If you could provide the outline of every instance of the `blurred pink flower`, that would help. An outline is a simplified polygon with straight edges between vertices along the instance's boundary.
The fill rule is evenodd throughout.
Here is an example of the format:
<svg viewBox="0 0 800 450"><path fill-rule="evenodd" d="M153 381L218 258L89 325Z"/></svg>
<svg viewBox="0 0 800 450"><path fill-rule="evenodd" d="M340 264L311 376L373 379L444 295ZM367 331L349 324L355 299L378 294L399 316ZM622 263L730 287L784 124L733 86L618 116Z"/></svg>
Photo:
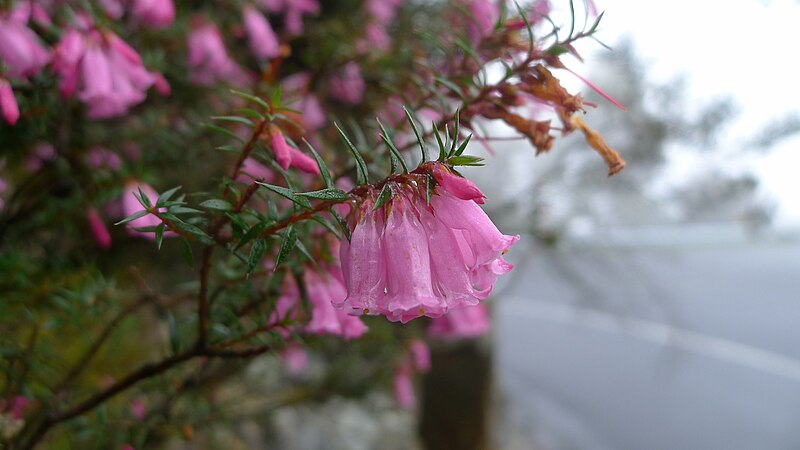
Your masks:
<svg viewBox="0 0 800 450"><path fill-rule="evenodd" d="M2 112L3 119L10 125L14 125L18 121L20 114L19 108L13 91L9 82L4 78L0 77L0 112Z"/></svg>
<svg viewBox="0 0 800 450"><path fill-rule="evenodd" d="M195 84L209 86L220 82L224 82L236 85L245 85L251 81L250 75L232 59L228 55L220 32L214 24L206 22L201 24L190 32L188 39L188 62L191 73L191 79Z"/></svg>
<svg viewBox="0 0 800 450"><path fill-rule="evenodd" d="M153 28L166 28L174 22L176 13L175 6L172 0L133 0L131 11L132 15L138 19L138 21Z"/></svg>
<svg viewBox="0 0 800 450"><path fill-rule="evenodd" d="M110 32L103 34L93 29L83 32L71 27L63 33L62 38L56 48L53 67L60 77L60 87L62 94L69 97L78 89L77 97L88 106L88 117L95 119L111 118L125 115L131 107L143 101L146 97L146 90L155 83L157 75L146 70L138 53L131 47L116 35Z"/></svg>
<svg viewBox="0 0 800 450"><path fill-rule="evenodd" d="M500 11L499 6L496 0L463 0L470 16L467 25L467 33L470 40L474 43L478 42L482 38L491 34L500 16Z"/></svg>
<svg viewBox="0 0 800 450"><path fill-rule="evenodd" d="M333 98L348 104L359 104L363 99L364 93L366 86L359 67L357 63L351 61L344 66L339 73L330 78L330 96Z"/></svg>
<svg viewBox="0 0 800 450"><path fill-rule="evenodd" d="M277 37L270 24L262 14L254 6L246 5L243 10L243 23L248 36L249 46L256 57L263 60L275 58L280 55L280 45Z"/></svg>
<svg viewBox="0 0 800 450"><path fill-rule="evenodd" d="M12 78L24 78L37 75L50 60L50 52L43 47L38 37L27 25L28 17L12 13L10 14L0 14L0 61L6 67L5 76Z"/></svg>
<svg viewBox="0 0 800 450"><path fill-rule="evenodd" d="M273 170L251 157L249 157L244 160L241 168L236 178L237 181L245 183L249 183L254 180L262 181L270 183L274 182L275 176Z"/></svg>
<svg viewBox="0 0 800 450"><path fill-rule="evenodd" d="M437 338L453 340L454 339L462 339L478 337L488 332L490 328L490 321L488 315L488 311L485 304L481 303L480 304L450 311L446 315L432 320L428 330L429 335Z"/></svg>
<svg viewBox="0 0 800 450"><path fill-rule="evenodd" d="M314 159L288 144L282 132L278 127L273 125L269 128L270 144L274 156L276 161L283 169L287 169L291 166L296 168L304 172L314 174L319 174L319 169Z"/></svg>
<svg viewBox="0 0 800 450"><path fill-rule="evenodd" d="M57 155L54 147L49 142L38 142L35 146L33 151L27 157L25 163L27 170L31 172L38 172L47 163L56 159Z"/></svg>
<svg viewBox="0 0 800 450"><path fill-rule="evenodd" d="M98 246L103 249L109 249L112 243L112 238L102 218L97 210L92 207L88 207L86 211L87 222L93 237Z"/></svg>
<svg viewBox="0 0 800 450"><path fill-rule="evenodd" d="M399 408L408 410L413 409L416 405L416 396L414 390L413 382L411 376L411 369L406 365L402 365L395 370L393 381L393 388L395 400Z"/></svg>
<svg viewBox="0 0 800 450"><path fill-rule="evenodd" d="M116 153L104 147L96 146L88 150L85 156L85 160L88 165L94 169L107 169L112 171L116 171L120 169L122 164L122 161Z"/></svg>
<svg viewBox="0 0 800 450"><path fill-rule="evenodd" d="M409 352L415 369L420 373L425 373L429 371L431 367L431 356L429 347L423 340L415 339L410 342L409 347Z"/></svg>
<svg viewBox="0 0 800 450"><path fill-rule="evenodd" d="M340 268L333 266L328 266L322 274L318 273L312 270L306 270L303 276L305 286L312 308L311 319L306 326L306 331L315 334L329 334L341 336L346 339L358 338L368 330L363 323L359 317L348 315L345 310L334 308L334 303L341 303L347 294L341 278Z"/></svg>
<svg viewBox="0 0 800 450"><path fill-rule="evenodd" d="M294 344L289 344L280 354L287 367L289 374L295 377L302 375L308 369L308 355L305 349L298 345Z"/></svg>
<svg viewBox="0 0 800 450"><path fill-rule="evenodd" d="M141 421L146 417L147 410L146 405L143 399L139 398L133 398L130 403L130 411L133 416L137 419Z"/></svg>

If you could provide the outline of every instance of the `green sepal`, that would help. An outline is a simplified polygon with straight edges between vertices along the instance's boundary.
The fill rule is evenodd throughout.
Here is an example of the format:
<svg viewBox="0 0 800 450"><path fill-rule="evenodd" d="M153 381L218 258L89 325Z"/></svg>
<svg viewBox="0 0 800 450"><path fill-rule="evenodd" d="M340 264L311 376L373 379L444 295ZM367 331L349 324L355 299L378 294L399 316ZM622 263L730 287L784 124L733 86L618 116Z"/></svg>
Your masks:
<svg viewBox="0 0 800 450"><path fill-rule="evenodd" d="M432 126L435 138L439 147L439 155L437 161L441 162L444 161L447 155L447 151L445 149L445 145L442 139L437 126L435 122L432 121Z"/></svg>
<svg viewBox="0 0 800 450"><path fill-rule="evenodd" d="M386 183L380 192L372 209L374 211L384 206L384 204L388 202L392 198L393 192L392 188L390 187L390 183Z"/></svg>

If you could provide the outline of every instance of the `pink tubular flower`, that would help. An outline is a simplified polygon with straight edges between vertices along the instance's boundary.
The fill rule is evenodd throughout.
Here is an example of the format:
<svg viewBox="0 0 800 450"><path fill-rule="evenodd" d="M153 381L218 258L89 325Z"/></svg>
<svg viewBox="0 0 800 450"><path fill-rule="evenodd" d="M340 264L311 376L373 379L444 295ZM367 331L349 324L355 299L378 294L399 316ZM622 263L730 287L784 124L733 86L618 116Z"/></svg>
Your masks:
<svg viewBox="0 0 800 450"><path fill-rule="evenodd" d="M95 169L106 169L112 171L116 171L120 169L122 165L122 161L118 155L112 151L104 147L97 146L89 149L85 156L86 163L91 167Z"/></svg>
<svg viewBox="0 0 800 450"><path fill-rule="evenodd" d="M432 321L428 329L429 335L438 338L451 340L458 339L474 338L484 334L490 329L490 323L487 309L485 304L481 303L480 304L451 311L447 314Z"/></svg>
<svg viewBox="0 0 800 450"><path fill-rule="evenodd" d="M286 364L289 374L295 377L302 375L308 369L308 355L304 348L295 344L289 344L280 354L281 358Z"/></svg>
<svg viewBox="0 0 800 450"><path fill-rule="evenodd" d="M27 16L12 13L0 16L0 62L6 66L6 76L14 78L24 78L35 75L50 61L50 53L41 45L38 37L27 25Z"/></svg>
<svg viewBox="0 0 800 450"><path fill-rule="evenodd" d="M244 7L243 12L243 19L244 27L247 33L250 47L256 57L263 60L275 58L280 55L280 45L277 37L269 23L266 19L257 9L249 5Z"/></svg>
<svg viewBox="0 0 800 450"><path fill-rule="evenodd" d="M2 112L3 119L10 125L14 125L18 121L20 114L19 108L10 84L6 79L0 77L0 112Z"/></svg>
<svg viewBox="0 0 800 450"><path fill-rule="evenodd" d="M92 207L86 209L87 222L94 239L100 248L105 249L110 248L112 241L111 236L102 218L97 210Z"/></svg>
<svg viewBox="0 0 800 450"><path fill-rule="evenodd" d="M471 16L467 25L467 33L470 40L474 43L480 41L480 39L489 35L493 32L494 27L500 16L500 10L498 4L495 0L464 0L468 11Z"/></svg>
<svg viewBox="0 0 800 450"><path fill-rule="evenodd" d="M453 309L474 305L488 297L498 276L514 268L501 257L520 237L501 234L482 210L472 199L460 198L449 191L452 180L435 186L429 206L426 202L426 187L428 174L446 170L437 162L429 162L422 165L409 175L396 175L386 181L393 193L392 198L379 208L374 208L378 192L370 185L354 191L362 199L351 213L351 239L341 243L340 256L348 295L340 304L354 314L382 314L392 321L406 322L420 316L439 317Z"/></svg>
<svg viewBox="0 0 800 450"><path fill-rule="evenodd" d="M152 28L166 28L174 22L176 13L175 6L172 0L133 0L131 12L134 17L140 22Z"/></svg>
<svg viewBox="0 0 800 450"><path fill-rule="evenodd" d="M268 131L271 146L276 162L284 169L288 169L291 165L304 172L314 174L319 174L320 172L315 160L296 149L292 147L287 143L283 134L279 128L275 126L271 126Z"/></svg>
<svg viewBox="0 0 800 450"><path fill-rule="evenodd" d="M188 64L191 71L191 79L195 84L207 86L213 85L219 82L224 82L241 85L249 83L251 78L248 73L229 57L222 38L216 26L211 23L202 23L189 34L188 41Z"/></svg>
<svg viewBox="0 0 800 450"><path fill-rule="evenodd" d="M344 67L339 74L332 77L330 81L330 93L331 97L348 104L359 104L363 99L365 88L365 82L361 74L361 70L356 62L349 62Z"/></svg>
<svg viewBox="0 0 800 450"><path fill-rule="evenodd" d="M359 318L348 314L343 310L334 308L334 303L340 303L346 297L346 291L340 276L338 267L329 266L324 273L320 274L308 269L303 276L304 282L312 308L311 319L306 326L306 331L315 334L328 334L341 336L346 339L358 338L366 332L367 328Z"/></svg>
<svg viewBox="0 0 800 450"><path fill-rule="evenodd" d="M424 341L417 339L414 340L409 343L409 352L415 369L420 373L425 373L429 371L431 366L431 356L429 347Z"/></svg>
<svg viewBox="0 0 800 450"><path fill-rule="evenodd" d="M438 184L450 193L456 197L463 200L472 200L480 204L484 204L484 195L475 184L466 178L456 175L450 170L443 165L438 164L433 166L432 172Z"/></svg>
<svg viewBox="0 0 800 450"><path fill-rule="evenodd" d="M146 70L139 54L119 37L111 32L101 33L93 28L85 32L69 29L64 32L56 50L53 67L60 77L60 90L66 96L71 96L78 88L77 97L88 106L88 117L96 119L124 116L131 107L143 101L146 97L146 90L156 82L156 75Z"/></svg>
<svg viewBox="0 0 800 450"><path fill-rule="evenodd" d="M402 409L413 409L416 405L416 397L413 384L411 377L411 369L406 365L402 365L395 370L393 382L394 394L395 400L398 406Z"/></svg>

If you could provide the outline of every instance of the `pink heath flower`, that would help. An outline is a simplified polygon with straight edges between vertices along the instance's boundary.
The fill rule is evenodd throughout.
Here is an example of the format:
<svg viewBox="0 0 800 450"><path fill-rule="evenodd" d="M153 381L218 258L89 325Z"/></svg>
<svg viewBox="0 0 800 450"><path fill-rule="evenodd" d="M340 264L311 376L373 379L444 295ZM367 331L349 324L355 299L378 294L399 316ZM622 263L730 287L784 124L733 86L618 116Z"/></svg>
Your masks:
<svg viewBox="0 0 800 450"><path fill-rule="evenodd" d="M105 249L110 248L112 241L111 236L106 226L104 221L97 210L92 207L88 207L86 211L86 218L93 238L100 248Z"/></svg>
<svg viewBox="0 0 800 450"><path fill-rule="evenodd" d="M486 305L483 303L480 304L450 311L449 313L443 316L432 320L430 325L427 331L430 336L442 339L453 340L473 338L481 336L488 332L490 328L490 322Z"/></svg>
<svg viewBox="0 0 800 450"><path fill-rule="evenodd" d="M2 114L4 120L10 125L14 125L18 120L20 116L19 108L10 84L5 78L0 77L0 111Z"/></svg>
<svg viewBox="0 0 800 450"><path fill-rule="evenodd" d="M220 32L214 24L202 21L188 36L188 63L191 73L191 81L197 85L209 86L222 82L238 85L247 85L251 80L250 75L233 60L228 55Z"/></svg>
<svg viewBox="0 0 800 450"><path fill-rule="evenodd" d="M249 183L253 180L264 181L270 183L274 182L275 176L273 170L251 157L249 157L244 160L241 168L236 178L237 181L244 183Z"/></svg>
<svg viewBox="0 0 800 450"><path fill-rule="evenodd" d="M470 40L474 43L478 42L482 38L491 35L498 20L500 15L500 11L499 6L496 0L464 0L465 5L469 14L467 26L467 33Z"/></svg>
<svg viewBox="0 0 800 450"><path fill-rule="evenodd" d="M308 367L308 354L301 346L294 344L290 344L279 354L286 365L290 375L297 377L305 373Z"/></svg>
<svg viewBox="0 0 800 450"><path fill-rule="evenodd" d="M152 28L166 28L174 22L176 13L175 6L172 0L133 0L132 4L131 13L138 21Z"/></svg>
<svg viewBox="0 0 800 450"><path fill-rule="evenodd" d="M114 152L104 147L95 146L88 150L85 156L85 161L91 168L99 170L105 169L112 171L116 171L121 168L122 162L121 158Z"/></svg>
<svg viewBox="0 0 800 450"><path fill-rule="evenodd" d="M271 125L267 131L271 147L276 161L283 169L288 169L291 165L304 172L314 174L320 174L319 169L314 159L296 149L288 144L281 130L276 125Z"/></svg>
<svg viewBox="0 0 800 450"><path fill-rule="evenodd" d="M264 60L274 58L280 55L280 45L277 36L264 16L253 6L248 5L243 8L243 19L244 27L247 33L250 49L257 58Z"/></svg>
<svg viewBox="0 0 800 450"><path fill-rule="evenodd" d="M146 70L139 54L119 37L111 32L101 33L93 28L85 32L72 28L66 30L57 46L53 66L60 77L60 87L62 94L69 97L77 90L77 97L88 106L88 117L95 119L111 118L125 115L131 107L143 101L146 97L146 90L156 82L156 75Z"/></svg>
<svg viewBox="0 0 800 450"><path fill-rule="evenodd" d="M330 96L335 99L345 103L354 105L360 103L363 99L365 88L365 82L361 74L361 70L356 62L350 62L345 65L341 71L330 79Z"/></svg>
<svg viewBox="0 0 800 450"><path fill-rule="evenodd" d="M347 294L345 287L341 279L341 273L339 268L335 266L327 266L321 274L308 269L303 275L303 279L310 302L312 306L311 319L305 327L306 331L313 334L327 334L340 336L346 339L358 338L368 330L359 317L349 315L345 310L334 308L334 303L341 304Z"/></svg>
<svg viewBox="0 0 800 450"><path fill-rule="evenodd" d="M141 421L145 419L147 411L146 405L143 399L139 398L134 398L130 403L130 411L133 416L137 419Z"/></svg>
<svg viewBox="0 0 800 450"><path fill-rule="evenodd" d="M50 52L42 46L38 37L27 25L27 16L13 13L0 15L0 63L6 67L6 76L13 78L24 78L37 75L50 60Z"/></svg>
<svg viewBox="0 0 800 450"><path fill-rule="evenodd" d="M122 197L122 203L123 215L127 217L145 209L137 199L140 189L151 205L155 205L159 195L152 187L145 183L142 183L135 180L128 180L124 186ZM128 233L134 236L144 237L148 239L155 240L155 233L139 231L134 228L147 227L153 227L162 223L158 217L152 214L147 214L126 224L128 228ZM164 237L175 235L170 232L165 232Z"/></svg>
<svg viewBox="0 0 800 450"><path fill-rule="evenodd" d="M416 396L414 390L413 382L411 377L412 373L411 369L405 364L398 367L395 371L393 381L393 388L395 400L398 406L402 409L408 410L413 409L416 405Z"/></svg>
<svg viewBox="0 0 800 450"><path fill-rule="evenodd" d="M448 190L453 183L435 185L429 206L426 201L426 185L429 174L444 169L435 167L441 163L429 161L408 175L396 175L386 181L394 195L382 207L376 208L377 188L367 185L352 192L361 199L350 214L351 240L341 242L340 257L348 295L341 305L355 314L382 314L392 321L406 322L420 316L439 317L453 309L474 305L488 297L498 276L514 268L501 257L520 237L501 234L482 209L471 199L461 199Z"/></svg>
<svg viewBox="0 0 800 450"><path fill-rule="evenodd" d="M419 339L414 339L409 344L409 353L415 369L420 373L425 373L429 371L431 367L431 356L429 347L425 342Z"/></svg>

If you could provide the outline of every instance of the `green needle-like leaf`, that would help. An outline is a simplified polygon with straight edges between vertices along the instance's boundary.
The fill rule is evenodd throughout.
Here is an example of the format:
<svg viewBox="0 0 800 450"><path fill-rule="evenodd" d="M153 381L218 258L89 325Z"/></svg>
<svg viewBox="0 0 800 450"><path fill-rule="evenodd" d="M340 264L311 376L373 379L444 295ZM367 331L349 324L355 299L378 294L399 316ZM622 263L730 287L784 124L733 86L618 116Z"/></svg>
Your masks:
<svg viewBox="0 0 800 450"><path fill-rule="evenodd" d="M304 197L298 195L291 190L280 186L277 186L266 183L256 181L256 183L288 199L299 206L307 209L311 209L311 205L308 199Z"/></svg>
<svg viewBox="0 0 800 450"><path fill-rule="evenodd" d="M391 188L389 183L386 183L379 194L375 203L372 210L374 211L380 208L392 198L393 192L392 188Z"/></svg>
<svg viewBox="0 0 800 450"><path fill-rule="evenodd" d="M366 164L363 158L357 149L335 121L334 124L340 135L342 137L353 156L356 161L357 177L356 181L358 185L368 184L368 172Z"/></svg>
<svg viewBox="0 0 800 450"><path fill-rule="evenodd" d="M303 142L307 145L313 156L320 171L321 176L327 188L334 188L335 186L332 179L328 168L325 162L311 144L303 137Z"/></svg>
<svg viewBox="0 0 800 450"><path fill-rule="evenodd" d="M429 159L426 147L413 118L409 111L403 105L403 109L415 135L421 150L422 156L422 162L429 160Z"/></svg>

